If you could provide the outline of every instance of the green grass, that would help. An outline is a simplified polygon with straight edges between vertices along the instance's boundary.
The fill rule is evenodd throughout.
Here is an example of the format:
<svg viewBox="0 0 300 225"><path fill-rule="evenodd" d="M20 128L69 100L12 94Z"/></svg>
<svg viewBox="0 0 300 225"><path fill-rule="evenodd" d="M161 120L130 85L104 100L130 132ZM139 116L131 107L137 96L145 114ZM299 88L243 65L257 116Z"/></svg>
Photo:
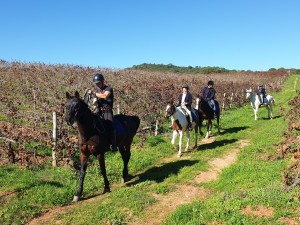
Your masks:
<svg viewBox="0 0 300 225"><path fill-rule="evenodd" d="M250 140L250 145L240 150L236 163L222 171L218 179L209 183L196 185L204 187L210 191L210 195L204 200L197 200L179 207L165 218L165 224L207 224L211 223L220 224L280 224L279 218L300 216L296 209L300 205L299 201L293 197L295 193L284 190L281 181L282 172L290 163L288 159L282 160L275 157L277 153L276 144L283 140L282 136L287 126L287 122L279 114L279 106L283 105L287 108L287 101L297 94L291 89L297 76L291 76L287 81L282 91L274 94L276 101L273 120L265 120L267 113L265 109L259 109L259 119L254 122L254 116L250 104L240 109L234 109L223 114L221 120L222 133L216 135L216 140L208 144L201 144L197 149L186 154L190 158L169 158L176 153L170 142L172 137L166 136L149 137L143 149L138 149L138 141L136 137L129 166L129 172L133 175L133 179L126 185L120 185L121 174L123 165L120 154L106 153L106 165L108 178L112 185L112 193L100 195L104 186L102 178L99 174L99 164L94 158L90 159L84 186L83 200L70 210L66 208L57 214L46 224L53 224L54 220L58 220L63 224L124 224L140 217L147 217L147 207L155 204L154 194L166 196L175 190L177 185L191 183L196 176L209 168L209 160L226 155L230 150L239 146L238 140ZM52 208L56 208L70 203L78 185L79 172L64 168L52 168L48 166L27 169L23 169L16 166L1 166L0 171L0 224L23 224L42 213ZM254 209L261 205L275 210L271 217L256 217L242 214L243 208L250 206ZM39 143L33 143L28 147L33 149L38 145L38 152L45 154L50 150L40 148ZM300 86L298 81L297 90Z"/></svg>
<svg viewBox="0 0 300 225"><path fill-rule="evenodd" d="M204 201L200 201L180 207L167 217L165 224L206 224L210 223L231 224L281 224L280 217L295 217L299 220L300 212L296 210L300 205L299 201L293 197L295 193L286 191L282 184L281 178L283 170L289 165L289 159L284 159L270 160L268 156L277 155L276 144L283 140L282 136L286 128L286 123L283 118L279 116L278 109L278 105L287 105L288 100L292 98L295 93L290 91L296 76L292 76L286 83L283 91L273 95L277 101L277 106L275 109L275 119L270 121L262 119L263 115L266 111L262 109L259 110L259 121L253 121L253 114L248 106L234 112L230 111L222 119L223 126L232 126L234 121L238 121L238 124L243 124L243 129L236 133L224 134L217 138L217 141L224 138L241 139L250 139L251 145L242 149L238 156L238 161L233 165L222 172L219 179L213 182L203 185L213 191L210 198ZM254 209L260 206L274 209L274 214L268 217L244 215L240 212L248 206ZM300 86L298 82L298 91Z"/></svg>

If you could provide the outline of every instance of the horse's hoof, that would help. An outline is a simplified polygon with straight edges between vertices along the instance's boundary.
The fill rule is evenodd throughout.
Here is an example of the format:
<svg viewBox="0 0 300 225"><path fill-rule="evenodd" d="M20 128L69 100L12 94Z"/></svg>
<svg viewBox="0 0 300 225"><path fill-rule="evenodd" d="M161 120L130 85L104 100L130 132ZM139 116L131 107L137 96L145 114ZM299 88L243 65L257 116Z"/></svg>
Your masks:
<svg viewBox="0 0 300 225"><path fill-rule="evenodd" d="M79 196L74 196L73 199L72 203L73 202L78 202L80 198Z"/></svg>
<svg viewBox="0 0 300 225"><path fill-rule="evenodd" d="M121 183L125 183L129 181L131 179L127 177L125 178L121 178Z"/></svg>
<svg viewBox="0 0 300 225"><path fill-rule="evenodd" d="M102 195L103 194L111 192L110 189L111 188L104 188Z"/></svg>
<svg viewBox="0 0 300 225"><path fill-rule="evenodd" d="M179 159L182 155L183 154L178 154L177 156Z"/></svg>

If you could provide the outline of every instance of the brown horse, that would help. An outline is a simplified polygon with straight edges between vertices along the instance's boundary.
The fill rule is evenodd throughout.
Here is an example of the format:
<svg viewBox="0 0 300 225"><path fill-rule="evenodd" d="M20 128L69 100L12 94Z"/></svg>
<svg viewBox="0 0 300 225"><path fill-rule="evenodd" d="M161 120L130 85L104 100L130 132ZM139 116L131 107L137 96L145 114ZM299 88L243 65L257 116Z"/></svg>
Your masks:
<svg viewBox="0 0 300 225"><path fill-rule="evenodd" d="M220 119L220 109L219 104L215 99L216 108L216 112L213 111L213 110L207 101L206 101L201 97L196 99L196 109L198 109L201 119L200 121L207 120L206 127L207 131L205 137L206 138L208 138L212 131L212 121L215 117L217 120L218 131L220 134L220 127L219 123ZM201 127L200 125L200 132L202 135Z"/></svg>
<svg viewBox="0 0 300 225"><path fill-rule="evenodd" d="M100 170L103 177L105 186L103 193L110 192L109 182L106 174L105 159L105 152L110 149L109 135L110 135L107 121L99 118L96 114L92 113L88 106L80 97L78 92L76 91L75 96L71 96L67 91L66 96L67 100L66 105L65 119L68 125L72 125L76 121L79 132L79 143L81 166L79 186L76 194L74 197L73 201L78 201L82 195L83 191L83 185L86 172L88 159L90 155L96 156L100 165ZM119 114L114 116L114 123L116 130L117 144L123 160L124 165L123 172L123 176L124 182L128 177L128 164L131 154L131 144L139 126L141 120L136 116L131 116Z"/></svg>

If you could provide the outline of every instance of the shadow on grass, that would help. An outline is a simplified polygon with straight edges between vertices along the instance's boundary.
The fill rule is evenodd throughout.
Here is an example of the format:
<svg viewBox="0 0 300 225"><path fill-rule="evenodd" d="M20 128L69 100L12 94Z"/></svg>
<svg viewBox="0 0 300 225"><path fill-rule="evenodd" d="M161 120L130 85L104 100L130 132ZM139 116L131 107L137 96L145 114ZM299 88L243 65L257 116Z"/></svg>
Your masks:
<svg viewBox="0 0 300 225"><path fill-rule="evenodd" d="M229 140L213 141L215 142L205 144L201 144L201 145L197 147L197 150L201 151L206 150L214 149L214 148L223 146L234 143L238 141L238 139L229 139Z"/></svg>
<svg viewBox="0 0 300 225"><path fill-rule="evenodd" d="M152 181L154 181L158 183L165 181L164 180L172 175L177 175L182 168L184 167L191 166L199 162L198 160L179 160L177 161L168 163L161 166L158 166L151 168L144 172L134 177L138 177L138 180L130 181L126 183L126 186L132 186L147 180Z"/></svg>
<svg viewBox="0 0 300 225"><path fill-rule="evenodd" d="M273 119L273 120L276 119L281 118L281 116L279 114L278 116L274 116ZM267 117L262 117L264 118L260 118L263 120L271 120Z"/></svg>
<svg viewBox="0 0 300 225"><path fill-rule="evenodd" d="M243 130L250 128L249 126L241 126L237 127L234 127L221 129L220 135L221 134L223 134L236 133Z"/></svg>

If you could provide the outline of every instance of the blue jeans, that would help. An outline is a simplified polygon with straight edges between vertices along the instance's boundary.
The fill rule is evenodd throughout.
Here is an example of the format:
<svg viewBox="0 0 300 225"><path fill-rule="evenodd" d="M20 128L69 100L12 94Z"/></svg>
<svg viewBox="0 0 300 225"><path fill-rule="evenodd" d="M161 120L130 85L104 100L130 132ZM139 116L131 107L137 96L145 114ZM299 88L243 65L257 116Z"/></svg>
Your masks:
<svg viewBox="0 0 300 225"><path fill-rule="evenodd" d="M216 110L216 105L214 99L211 99L209 102L212 107L215 112Z"/></svg>

